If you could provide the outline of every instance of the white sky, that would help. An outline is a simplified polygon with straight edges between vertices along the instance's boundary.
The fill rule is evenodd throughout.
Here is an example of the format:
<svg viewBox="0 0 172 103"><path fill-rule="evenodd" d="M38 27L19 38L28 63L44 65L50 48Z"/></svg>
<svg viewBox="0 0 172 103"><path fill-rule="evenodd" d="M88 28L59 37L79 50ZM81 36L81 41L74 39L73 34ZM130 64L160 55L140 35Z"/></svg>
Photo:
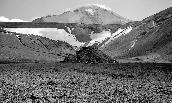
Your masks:
<svg viewBox="0 0 172 103"><path fill-rule="evenodd" d="M10 19L21 19L27 21L31 21L33 18L38 17L46 16L50 14L59 14L67 10L73 9L83 5L94 4L99 4L104 6L102 7L106 7L109 8L118 14L126 18L133 20L141 20L156 13L169 7L172 6L172 0L0 0L0 16L4 16Z"/></svg>

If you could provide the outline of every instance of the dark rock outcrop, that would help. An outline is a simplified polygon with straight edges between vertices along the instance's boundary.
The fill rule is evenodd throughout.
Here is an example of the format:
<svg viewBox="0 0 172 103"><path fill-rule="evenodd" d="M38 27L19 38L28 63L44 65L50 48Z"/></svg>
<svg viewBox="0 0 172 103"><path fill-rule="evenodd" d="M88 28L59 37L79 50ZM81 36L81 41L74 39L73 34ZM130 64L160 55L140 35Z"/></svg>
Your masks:
<svg viewBox="0 0 172 103"><path fill-rule="evenodd" d="M78 51L76 51L76 55L67 55L69 56L65 58L64 61L61 62L66 63L70 63L68 62L77 63L94 63L92 64L97 63L115 63L117 62L110 57L104 54L102 51L98 50L99 49L95 47L91 47L91 46L89 47L84 47L82 48Z"/></svg>

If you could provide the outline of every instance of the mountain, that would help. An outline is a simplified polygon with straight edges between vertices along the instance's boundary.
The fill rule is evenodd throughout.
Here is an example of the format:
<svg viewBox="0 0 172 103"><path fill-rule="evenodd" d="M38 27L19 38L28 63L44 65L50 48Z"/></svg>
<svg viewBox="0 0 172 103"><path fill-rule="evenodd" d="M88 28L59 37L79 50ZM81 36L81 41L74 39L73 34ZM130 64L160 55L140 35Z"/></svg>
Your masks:
<svg viewBox="0 0 172 103"><path fill-rule="evenodd" d="M114 32L123 24L128 23L126 22L130 21L109 10L104 9L100 7L91 5L93 6L87 6L81 7L72 11L69 11L59 15L56 15L39 18L35 20L31 23L32 25L27 28L27 31L32 31L32 29L35 25L38 28L36 23L43 23L43 24L47 29L48 25L53 25L54 22L60 23L57 27L57 32L53 31L53 33L48 32L36 31L36 33L42 33L44 37L24 34L12 32L1 30L1 54L0 58L1 62L4 61L18 61L41 61L39 60L46 61L62 61L66 56L75 54L75 50L73 49L78 49L77 47L73 47L67 43L58 40L58 36L54 36L56 35L60 35L61 32L65 33L65 36L72 36L70 37L71 39L74 35L75 36L73 40L77 39L80 43L81 44L85 42L88 42L92 40L101 37L105 31L108 35ZM28 23L18 24L19 28L21 30L22 30L22 26L26 27L30 24ZM14 23L6 23L4 24L0 23L3 25L15 27ZM78 20L72 20L75 19L78 18ZM44 24L45 23L50 23L48 24ZM94 11L94 13L92 12L90 11ZM55 40L50 40L53 39Z"/></svg>
<svg viewBox="0 0 172 103"><path fill-rule="evenodd" d="M43 17L33 20L33 22L51 22L66 23L70 23L87 24L104 24L102 25L107 24L124 24L130 21L131 20L126 19L123 17L117 14L110 10L104 9L106 8L102 8L99 6L93 5L89 5L87 6L83 6L72 11L68 11L63 13L64 14L56 15L51 15L44 17Z"/></svg>
<svg viewBox="0 0 172 103"><path fill-rule="evenodd" d="M78 50L83 47L96 46L107 55L111 56L112 58L121 60L123 59L127 59L132 61L147 62L171 62L172 60L171 51L171 35L172 27L171 23L172 15L172 8L169 8L149 17L148 17L141 21L130 21L126 19L111 11L95 6L86 6L73 10L75 11L69 11L64 13L60 15L49 16L47 17L43 17L32 22L56 22L60 21L60 22L69 23L78 23L75 27L67 29L71 32L69 33L73 34L80 42L82 42L86 43L84 45L77 49ZM70 19L68 19L70 14L71 15L72 15ZM66 18L61 21L61 18ZM124 21L126 22L121 22Z"/></svg>
<svg viewBox="0 0 172 103"><path fill-rule="evenodd" d="M139 21L129 22L124 25L123 25L114 33L110 37L106 38L99 43L97 44L98 48L104 52L106 54L114 58L115 59L127 59L140 61L145 62L172 62L172 7L171 7L145 19L141 21ZM93 45L97 43L96 42L91 44ZM88 43L89 44L92 42Z"/></svg>
<svg viewBox="0 0 172 103"><path fill-rule="evenodd" d="M75 36L78 41L83 43L85 42L89 42L95 38L91 38L95 35L93 34L98 35L101 33L105 31L109 31L109 33L114 33L121 25L126 24L126 23L131 21L121 16L110 10L108 10L99 6L93 5L89 5L87 6L83 6L79 8L75 9L71 11L64 12L63 14L57 15L51 15L35 19L31 22L38 23L50 22L65 23L76 23L76 25L68 26L64 26L63 28L66 32L71 34Z"/></svg>
<svg viewBox="0 0 172 103"><path fill-rule="evenodd" d="M56 60L60 61L64 59L64 60L68 61L73 60L77 62L76 59L80 61L85 62L90 62L90 57L89 53L95 54L92 55L95 60L91 61L96 63L101 61L107 62L103 56L104 54L112 59L118 60L120 62L146 62L167 63L172 62L172 7L164 10L151 16L146 18L141 21L132 21L128 20L109 10L104 9L97 6L91 5L93 6L84 6L79 8L72 11L69 11L59 15L55 15L44 17L39 18L33 21L34 24L39 23L53 23L55 22L60 23L57 29L63 29L66 33L71 34L80 42L85 44L78 47L73 47L67 43L63 42L59 42L58 38L55 40L53 40L43 37L11 33L1 32L1 56L2 60L10 58L23 58L18 55L22 55L25 58L36 60ZM95 47L99 49L97 50L91 48L89 47ZM100 59L100 61L97 61L96 56ZM64 45L56 46L59 44L63 44ZM50 37L55 37L55 33L54 35ZM77 59L79 57L81 60ZM83 58L80 58L83 55ZM99 58L102 56L103 58ZM105 53L102 55L100 54ZM36 39L39 38L39 40Z"/></svg>
<svg viewBox="0 0 172 103"><path fill-rule="evenodd" d="M35 35L31 35L23 34L12 32L7 31L1 28L0 31L0 62L27 62L46 61L54 61L58 62L63 60L68 54L75 54L75 51L72 46L65 42L52 40L47 38Z"/></svg>

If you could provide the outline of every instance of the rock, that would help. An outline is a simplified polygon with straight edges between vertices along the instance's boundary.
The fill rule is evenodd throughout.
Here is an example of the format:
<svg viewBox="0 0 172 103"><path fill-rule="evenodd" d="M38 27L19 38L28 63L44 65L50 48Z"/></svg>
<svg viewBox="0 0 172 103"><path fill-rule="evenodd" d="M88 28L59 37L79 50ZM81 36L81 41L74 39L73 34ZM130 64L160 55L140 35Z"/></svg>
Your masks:
<svg viewBox="0 0 172 103"><path fill-rule="evenodd" d="M78 63L112 63L117 62L111 58L103 53L102 51L98 50L99 49L95 47L91 47L91 46L89 47L84 47L82 48L78 51L76 51L76 55L70 55L64 59L63 63L69 63L67 62Z"/></svg>

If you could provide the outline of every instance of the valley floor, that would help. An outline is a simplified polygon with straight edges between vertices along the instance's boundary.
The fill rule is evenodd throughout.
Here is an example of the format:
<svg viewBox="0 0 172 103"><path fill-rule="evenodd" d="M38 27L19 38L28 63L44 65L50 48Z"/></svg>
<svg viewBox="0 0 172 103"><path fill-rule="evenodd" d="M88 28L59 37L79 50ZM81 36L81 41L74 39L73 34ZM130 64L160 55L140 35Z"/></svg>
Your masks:
<svg viewBox="0 0 172 103"><path fill-rule="evenodd" d="M151 63L143 64L139 63L113 64L87 64L57 63L17 63L19 64L11 63L8 64L0 64L0 102L3 103L33 103L57 103L61 102L80 103L94 102L103 103L113 103L117 102L124 103L149 103L147 102L156 103L172 103L172 64L159 64Z"/></svg>

